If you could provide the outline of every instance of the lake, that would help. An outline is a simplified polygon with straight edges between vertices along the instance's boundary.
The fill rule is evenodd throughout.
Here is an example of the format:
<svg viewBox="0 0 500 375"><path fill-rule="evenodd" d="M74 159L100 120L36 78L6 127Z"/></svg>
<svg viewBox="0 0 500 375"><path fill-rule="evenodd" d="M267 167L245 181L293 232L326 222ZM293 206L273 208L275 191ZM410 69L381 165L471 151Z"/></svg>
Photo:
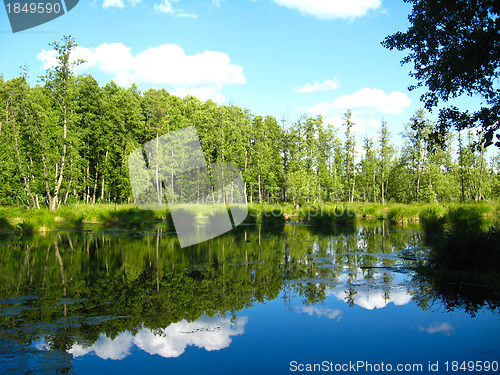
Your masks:
<svg viewBox="0 0 500 375"><path fill-rule="evenodd" d="M443 284L418 277L411 267L425 258L427 250L418 227L394 227L379 222L336 228L327 232L311 226L294 224L268 229L258 225L243 225L227 234L197 245L181 249L175 234L159 226L140 231L85 226L83 231L61 230L29 238L3 237L0 250L0 373L22 373L129 374L140 373L219 374L281 374L318 372L337 373L386 373L415 374L438 373L498 373L500 360L500 296L497 292L474 285Z"/></svg>

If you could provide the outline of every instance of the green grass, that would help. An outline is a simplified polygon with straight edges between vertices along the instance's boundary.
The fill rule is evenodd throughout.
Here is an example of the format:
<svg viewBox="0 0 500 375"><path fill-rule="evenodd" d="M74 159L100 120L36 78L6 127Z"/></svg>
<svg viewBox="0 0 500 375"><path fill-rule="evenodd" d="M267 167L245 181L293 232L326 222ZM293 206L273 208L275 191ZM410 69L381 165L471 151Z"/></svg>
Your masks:
<svg viewBox="0 0 500 375"><path fill-rule="evenodd" d="M446 208L440 205L429 205L421 210L419 214L419 220L425 233L443 233L444 227L446 220L445 216L448 212Z"/></svg>
<svg viewBox="0 0 500 375"><path fill-rule="evenodd" d="M317 210L317 206L313 206L307 205L299 208L298 210L294 208L290 210L288 210L287 215L294 216L298 221L303 222L309 222L311 219L311 211L313 211Z"/></svg>
<svg viewBox="0 0 500 375"><path fill-rule="evenodd" d="M56 229L56 216L54 212L52 212L45 208L38 210L31 210L28 219L33 225L34 229L41 232L51 231Z"/></svg>
<svg viewBox="0 0 500 375"><path fill-rule="evenodd" d="M399 204L401 205L396 205L388 209L387 216L388 221L394 224L398 223L402 224L406 223L410 221L414 221L418 220L419 211L419 207L415 205L405 205Z"/></svg>
<svg viewBox="0 0 500 375"><path fill-rule="evenodd" d="M75 205L65 206L51 212L47 208L36 209L24 209L16 207L0 207L0 217L4 220L0 222L0 230L9 230L9 227L19 227L22 222L24 226L29 225L33 232L40 232L53 231L60 227L68 227L80 228L86 223L96 223L108 226L118 226L130 229L141 229L147 222L160 220L165 217L165 212L158 213L151 211L138 209L133 205L118 205L98 204L94 205L76 204Z"/></svg>
<svg viewBox="0 0 500 375"><path fill-rule="evenodd" d="M361 216L365 219L370 220L374 219L381 220L385 218L385 206L380 203L367 203L369 204L364 205L362 209Z"/></svg>
<svg viewBox="0 0 500 375"><path fill-rule="evenodd" d="M285 221L297 221L310 223L316 226L344 225L354 222L357 218L365 220L386 219L393 224L404 225L410 222L421 222L423 228L436 231L448 229L454 221L456 226L463 222L467 222L469 226L474 225L473 221L474 217L470 217L469 212L473 212L480 217L483 228L500 217L500 203L432 204L417 203L413 204L402 204L388 203L384 205L377 203L331 203L307 204L297 207L291 203L271 204L248 204L248 214L244 221L246 223L255 223L260 222L273 225L283 219L273 219L271 213L275 210L280 211ZM62 207L54 211L32 209L28 210L18 207L0 207L0 231L11 231L22 222L31 222L34 231L50 231L62 227L70 227L81 228L86 223L94 223L131 229L141 229L150 222L157 221L163 221L173 228L172 218L169 210L159 211L142 210L131 204L116 205L112 204L101 204L89 205L80 203ZM209 205L194 208L198 216L189 220L207 221L212 209ZM443 216L450 212L448 221L443 224Z"/></svg>
<svg viewBox="0 0 500 375"><path fill-rule="evenodd" d="M335 220L334 211L328 206L321 205L319 206L311 206L303 207L299 212L299 217L300 221L307 222L315 226L325 228L331 228L335 224Z"/></svg>

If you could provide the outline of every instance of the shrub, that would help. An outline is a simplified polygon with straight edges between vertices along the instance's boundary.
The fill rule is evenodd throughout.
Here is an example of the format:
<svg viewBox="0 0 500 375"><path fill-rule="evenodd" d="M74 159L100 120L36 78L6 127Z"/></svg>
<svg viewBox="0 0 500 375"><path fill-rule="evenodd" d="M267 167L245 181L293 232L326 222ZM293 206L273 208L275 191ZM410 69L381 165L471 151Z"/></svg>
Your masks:
<svg viewBox="0 0 500 375"><path fill-rule="evenodd" d="M56 228L56 223L55 218L56 214L52 210L52 212L45 208L38 210L33 209L29 211L29 220L33 226L34 230L44 231L53 230Z"/></svg>
<svg viewBox="0 0 500 375"><path fill-rule="evenodd" d="M31 237L33 234L35 229L34 224L30 221L24 221L20 223L19 222L16 232L20 233L22 236L23 237Z"/></svg>

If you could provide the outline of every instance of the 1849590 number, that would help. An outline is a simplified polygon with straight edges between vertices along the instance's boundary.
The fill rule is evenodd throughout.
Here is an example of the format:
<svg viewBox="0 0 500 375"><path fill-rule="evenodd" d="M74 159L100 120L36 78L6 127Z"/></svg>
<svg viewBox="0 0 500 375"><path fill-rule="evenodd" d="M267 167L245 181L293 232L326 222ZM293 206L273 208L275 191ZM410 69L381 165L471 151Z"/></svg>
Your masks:
<svg viewBox="0 0 500 375"><path fill-rule="evenodd" d="M460 371L467 372L490 372L488 371L497 372L499 369L499 363L496 361L461 361L463 362L455 361L447 361L443 363L445 364L446 372L456 372Z"/></svg>
<svg viewBox="0 0 500 375"><path fill-rule="evenodd" d="M27 14L29 13L34 14L36 13L41 14L45 13L49 14L53 13L58 14L62 12L61 4L57 3L41 2L23 3L25 4L17 3L13 3L7 2L6 4L7 12L17 14L23 13Z"/></svg>

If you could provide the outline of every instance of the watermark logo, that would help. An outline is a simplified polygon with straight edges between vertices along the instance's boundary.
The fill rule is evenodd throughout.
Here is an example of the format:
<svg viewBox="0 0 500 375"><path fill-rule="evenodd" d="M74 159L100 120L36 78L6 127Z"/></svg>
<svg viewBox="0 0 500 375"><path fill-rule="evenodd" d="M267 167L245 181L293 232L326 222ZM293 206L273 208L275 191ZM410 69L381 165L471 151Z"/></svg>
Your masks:
<svg viewBox="0 0 500 375"><path fill-rule="evenodd" d="M215 237L227 232L244 221L248 213L247 203L242 174L237 166L226 163L217 163L207 164L203 152L195 127L191 126L154 138L132 152L128 159L130 180L135 203L140 208L152 210L165 211L167 203L181 247L193 245Z"/></svg>
<svg viewBox="0 0 500 375"><path fill-rule="evenodd" d="M58 18L71 10L78 4L79 0L4 0L4 3L12 30L14 33L35 27Z"/></svg>

